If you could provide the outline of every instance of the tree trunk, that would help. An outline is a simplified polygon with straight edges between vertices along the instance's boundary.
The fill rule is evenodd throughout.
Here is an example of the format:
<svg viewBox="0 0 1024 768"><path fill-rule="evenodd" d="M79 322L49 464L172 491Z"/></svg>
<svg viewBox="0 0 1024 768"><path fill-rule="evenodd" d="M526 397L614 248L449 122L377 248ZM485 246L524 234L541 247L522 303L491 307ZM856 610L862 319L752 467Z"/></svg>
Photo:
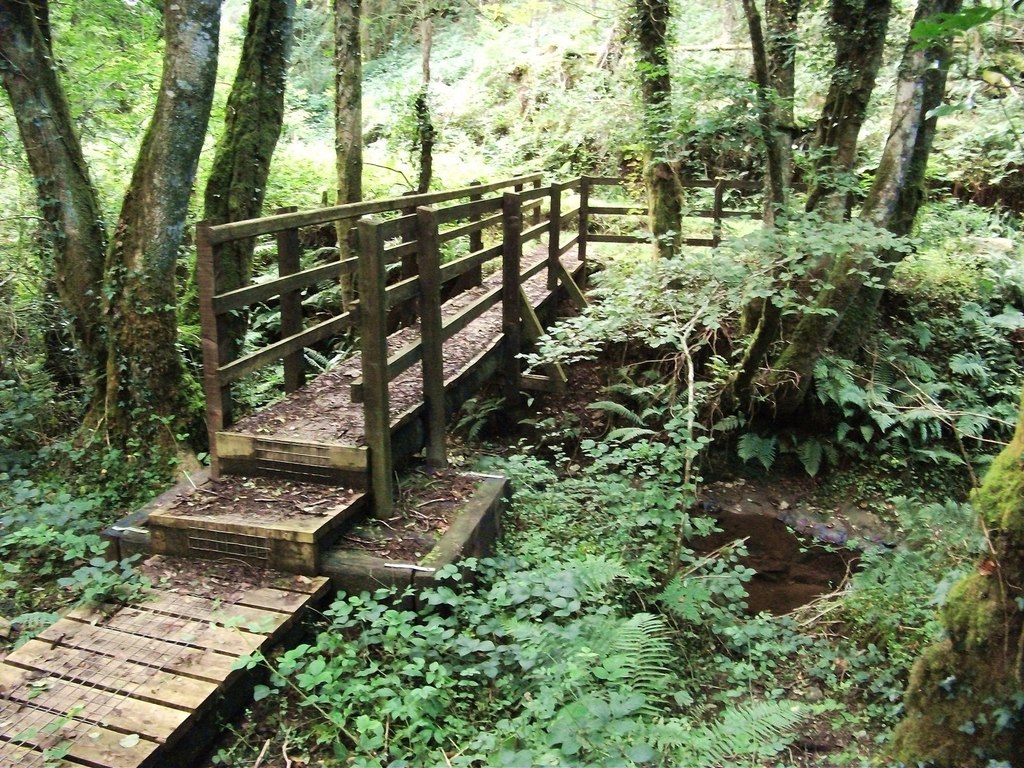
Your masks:
<svg viewBox="0 0 1024 768"><path fill-rule="evenodd" d="M221 0L179 0L164 7L165 50L161 85L154 115L145 135L107 257L105 294L109 344L104 399L93 403L86 426L104 430L117 441L140 434L154 439L158 448L173 448L174 433L169 429L185 416L182 371L177 348L175 273L198 158L206 132L216 74Z"/></svg>
<svg viewBox="0 0 1024 768"><path fill-rule="evenodd" d="M261 212L273 153L280 135L284 112L284 95L287 65L287 49L291 34L294 5L292 0L252 0L239 66L227 103L224 132L217 146L212 168L205 190L205 218L217 224L259 217ZM250 240L222 244L216 271L218 293L249 285L251 279L254 241ZM245 313L238 313L229 318L226 334L232 357L238 357L247 326Z"/></svg>
<svg viewBox="0 0 1024 768"><path fill-rule="evenodd" d="M795 64L797 45L797 25L802 0L765 0L766 34L767 80L773 95L774 117L774 132L771 138L777 145L783 186L790 187L792 174L793 143L796 133L794 106L795 86Z"/></svg>
<svg viewBox="0 0 1024 768"><path fill-rule="evenodd" d="M50 47L47 7L45 0L30 3L13 1L0 4L0 75L9 98L34 179L46 239L53 252L57 293L70 316L82 374L87 385L96 395L105 369L106 350L101 319L101 289L106 238L96 191L92 185Z"/></svg>
<svg viewBox="0 0 1024 768"><path fill-rule="evenodd" d="M361 0L335 0L335 147L337 182L337 201L338 205L359 202L362 198L362 71L361 67L362 49L360 32L362 9ZM355 256L348 243L349 223L339 222L337 234L340 260ZM354 298L353 274L346 274L341 277L339 286L343 305L348 306Z"/></svg>
<svg viewBox="0 0 1024 768"><path fill-rule="evenodd" d="M671 84L668 53L670 9L669 0L635 0L631 22L631 26L638 50L638 65L644 114L644 163L650 224L659 257L670 258L679 253L681 240L682 191L676 170L666 154L666 147L671 121Z"/></svg>
<svg viewBox="0 0 1024 768"><path fill-rule="evenodd" d="M422 194L428 192L432 178L433 147L435 142L435 128L432 121L429 99L430 73L430 64L433 36L433 20L428 13L420 22L422 65L422 87L414 103L414 110L417 129L417 142L419 153L419 168L417 192Z"/></svg>
<svg viewBox="0 0 1024 768"><path fill-rule="evenodd" d="M834 339L841 322L849 322L860 334L870 331L863 308L877 305L877 299L865 288L864 272L879 254L851 251L836 259L829 271L828 288L820 292L809 309L805 310L778 357L767 365L763 357L747 355L723 396L723 402L748 408L767 420L785 420L801 407L812 382L815 364ZM938 41L921 51L908 41L901 64L891 129L875 179L860 218L900 235L908 233L922 199L924 172L934 135L935 119L927 114L941 103L949 60L948 44ZM915 15L915 21L941 13L956 13L961 0L921 0ZM881 254L885 267L873 271L873 280L887 281L900 253ZM749 349L758 353L769 350L775 337L763 340L759 326ZM759 396L756 403L751 395L756 389Z"/></svg>
<svg viewBox="0 0 1024 768"><path fill-rule="evenodd" d="M829 217L838 220L847 212L848 190L857 183L852 174L856 159L859 135L881 63L891 10L891 0L832 0L829 34L835 44L835 56L828 95L816 128L814 147L818 154L814 169L813 188L808 196L807 210L824 207Z"/></svg>
<svg viewBox="0 0 1024 768"><path fill-rule="evenodd" d="M1014 438L993 463L971 501L989 535L993 551L979 563L977 569L952 589L941 614L948 638L926 649L913 667L905 696L906 718L896 730L893 756L909 765L926 764L942 768L982 768L1002 760L1019 767L1024 753L1024 723L1021 718L1020 694L1024 688L1024 616L1017 601L1024 599L1024 398L1022 392L1021 408Z"/></svg>

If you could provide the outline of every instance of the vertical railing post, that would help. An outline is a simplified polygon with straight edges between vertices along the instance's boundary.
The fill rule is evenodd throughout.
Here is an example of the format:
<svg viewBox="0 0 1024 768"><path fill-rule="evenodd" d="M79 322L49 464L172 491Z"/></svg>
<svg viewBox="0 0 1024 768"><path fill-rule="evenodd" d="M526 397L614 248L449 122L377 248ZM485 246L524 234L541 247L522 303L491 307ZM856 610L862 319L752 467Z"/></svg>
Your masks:
<svg viewBox="0 0 1024 768"><path fill-rule="evenodd" d="M582 175L580 185L580 196L578 222L578 260L585 263L587 258L587 239L589 224L589 199L591 188L590 178Z"/></svg>
<svg viewBox="0 0 1024 768"><path fill-rule="evenodd" d="M502 366L506 407L513 413L518 407L520 396L520 363L519 356L521 344L520 280L522 247L522 206L519 194L507 191L503 196L502 304L502 328L504 340Z"/></svg>
<svg viewBox="0 0 1024 768"><path fill-rule="evenodd" d="M421 330L423 391L427 417L426 426L426 456L428 464L435 468L447 467L446 450L446 426L443 351L443 332L441 302L440 249L438 238L438 227L433 208L424 206L417 209L417 224L419 247L419 269L418 273L420 326Z"/></svg>
<svg viewBox="0 0 1024 768"><path fill-rule="evenodd" d="M540 203L538 201L532 215L532 224L536 225L540 223L542 216ZM536 179L532 185L534 189L538 189L542 187L543 183L541 179Z"/></svg>
<svg viewBox="0 0 1024 768"><path fill-rule="evenodd" d="M483 249L483 232L479 229L469 234L469 253L475 253ZM478 265L466 275L465 283L469 287L481 286L483 280L482 273L482 267ZM478 193L469 195L469 201L474 202L482 199L482 195ZM477 214L469 217L469 222L475 222L480 220L481 216ZM482 182L474 181L470 186L480 186Z"/></svg>
<svg viewBox="0 0 1024 768"><path fill-rule="evenodd" d="M723 220L723 212L724 188L721 180L716 180L714 191L713 214L713 226L712 239L713 247L718 247L721 241Z"/></svg>
<svg viewBox="0 0 1024 768"><path fill-rule="evenodd" d="M553 182L550 187L548 242L548 255L547 286L548 290L554 290L557 286L557 268L560 258L561 208L562 184L558 182Z"/></svg>
<svg viewBox="0 0 1024 768"><path fill-rule="evenodd" d="M300 244L297 228L291 228L277 232L278 275L283 277L300 271ZM281 339L300 333L303 329L303 320L300 290L295 289L281 293L279 298L281 319L280 326ZM284 388L286 393L293 392L302 386L305 380L304 353L301 349L284 357ZM278 214L289 213L298 210L295 206L276 210Z"/></svg>
<svg viewBox="0 0 1024 768"><path fill-rule="evenodd" d="M231 421L231 398L230 385L221 385L220 368L226 352L223 322L215 312L213 301L216 291L216 252L209 235L210 223L203 220L197 224L196 232L197 252L197 281L202 339L201 343L204 373L203 378L211 471L213 477L219 477L219 464L216 448L216 433Z"/></svg>
<svg viewBox="0 0 1024 768"><path fill-rule="evenodd" d="M392 513L394 502L394 487L390 419L387 335L387 310L386 305L384 249L377 224L370 219L361 219L358 225L361 250L359 262L361 358L363 386L363 401L366 444L369 450L370 482L373 498L373 516L383 518Z"/></svg>

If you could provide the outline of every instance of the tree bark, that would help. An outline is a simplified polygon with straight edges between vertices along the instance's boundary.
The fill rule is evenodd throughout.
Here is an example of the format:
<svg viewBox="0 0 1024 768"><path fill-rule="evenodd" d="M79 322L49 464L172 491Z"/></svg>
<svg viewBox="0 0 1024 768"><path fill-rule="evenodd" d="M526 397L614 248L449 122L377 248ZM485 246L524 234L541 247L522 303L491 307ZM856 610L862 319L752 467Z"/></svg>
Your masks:
<svg viewBox="0 0 1024 768"><path fill-rule="evenodd" d="M897 235L908 235L923 198L924 175L934 136L936 119L928 114L942 102L949 60L948 43L936 42L923 51L908 41L901 63L891 128L873 184L861 212L862 219ZM829 271L828 287L817 296L810 311L803 314L782 352L772 364L761 386L770 393L773 418L787 418L800 407L811 385L814 366L829 345L833 343L842 323L848 323L854 336L861 339L874 325L874 312L881 290L865 287L864 271L881 284L887 283L893 268L903 254L896 252L877 254L852 251L837 259ZM921 0L914 21L942 13L956 13L962 0ZM876 257L880 257L882 267L873 267Z"/></svg>
<svg viewBox="0 0 1024 768"><path fill-rule="evenodd" d="M808 197L807 211L824 207L829 218L840 219L848 209L848 189L857 182L852 175L856 159L859 135L881 63L891 10L891 0L832 0L829 34L835 46L835 55L828 94L816 127L814 147L819 154L815 162L813 187Z"/></svg>
<svg viewBox="0 0 1024 768"><path fill-rule="evenodd" d="M721 396L723 406L744 408L760 419L782 422L790 417L801 407L812 383L814 366L835 338L841 323L847 322L861 334L872 328L867 317L879 299L865 287L865 272L885 284L900 253L881 253L882 268L872 268L879 254L854 249L837 258L828 271L827 287L818 294L788 336L785 346L773 361L766 358L778 337L777 310L769 310L772 301L764 301L764 316L772 312L775 318L763 316L740 366ZM922 51L908 40L901 63L891 128L874 183L862 210L861 219L899 235L907 234L923 198L924 172L934 135L935 119L928 113L942 102L949 59L948 43L938 40ZM961 0L921 0L914 21L942 13L958 12ZM745 7L754 1L744 0Z"/></svg>
<svg viewBox="0 0 1024 768"><path fill-rule="evenodd" d="M52 247L57 293L70 316L83 379L95 397L105 369L106 349L101 318L101 291L106 238L99 202L84 159L50 47L47 3L43 0L31 2L12 0L0 4L0 75L9 98L33 177L48 247Z"/></svg>
<svg viewBox="0 0 1024 768"><path fill-rule="evenodd" d="M105 430L117 440L141 434L154 439L158 448L173 448L174 434L167 428L180 422L185 412L182 371L177 348L175 270L185 226L187 207L208 122L216 73L221 0L178 0L164 8L165 49L161 85L154 115L145 135L106 259L106 318L108 326L108 356L104 399L92 404L86 426Z"/></svg>
<svg viewBox="0 0 1024 768"><path fill-rule="evenodd" d="M795 66L797 47L797 27L801 0L765 0L767 77L772 96L774 115L774 132L772 139L777 145L783 186L789 187L792 179L793 143L796 133L794 105L795 89Z"/></svg>
<svg viewBox="0 0 1024 768"><path fill-rule="evenodd" d="M294 6L293 0L252 0L239 66L227 103L224 132L217 146L212 168L205 190L204 218L217 224L255 218L261 213L274 150L279 138L283 121L288 42L291 35ZM249 285L251 279L254 241L250 240L222 244L216 271L218 293ZM246 314L238 313L229 318L225 338L233 357L238 357L247 327Z"/></svg>
<svg viewBox="0 0 1024 768"><path fill-rule="evenodd" d="M361 28L362 0L335 0L334 8L335 22L335 146L338 205L362 201L362 74L361 61L362 57ZM345 259L355 255L348 244L349 223L338 222L338 235L339 259ZM339 287L343 305L348 306L354 298L353 274L346 274L341 277Z"/></svg>
<svg viewBox="0 0 1024 768"><path fill-rule="evenodd" d="M1018 767L1024 752L1024 723L1021 719L1019 697L1024 687L1024 616L1017 602L1024 597L1024 397L1022 391L1021 408L1014 438L994 461L971 501L989 535L992 552L978 563L977 569L952 589L941 614L948 638L926 649L912 669L905 697L906 717L895 733L893 756L909 765L926 764L940 768L982 768L1001 760ZM1000 720L1000 710L1009 716L1005 723Z"/></svg>
<svg viewBox="0 0 1024 768"><path fill-rule="evenodd" d="M419 155L419 167L417 192L422 194L428 192L432 178L433 147L435 142L436 134L430 110L429 91L431 77L430 65L433 37L433 22L429 12L420 20L422 83L420 91L414 102L414 110L417 129L417 143Z"/></svg>
<svg viewBox="0 0 1024 768"><path fill-rule="evenodd" d="M635 0L630 25L637 45L639 75L644 113L644 172L647 191L650 225L659 257L670 258L680 253L682 192L676 169L666 154L666 146L671 120L671 82L668 56L670 5L668 0Z"/></svg>

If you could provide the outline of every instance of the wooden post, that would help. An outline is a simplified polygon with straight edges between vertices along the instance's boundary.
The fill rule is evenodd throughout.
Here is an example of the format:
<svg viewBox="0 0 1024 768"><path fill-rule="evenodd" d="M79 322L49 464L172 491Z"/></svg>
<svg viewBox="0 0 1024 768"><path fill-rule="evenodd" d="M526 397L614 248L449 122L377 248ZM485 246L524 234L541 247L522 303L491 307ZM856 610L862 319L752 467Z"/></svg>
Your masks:
<svg viewBox="0 0 1024 768"><path fill-rule="evenodd" d="M547 287L551 292L557 288L558 274L557 268L560 260L561 205L562 189L562 184L558 182L553 182L550 187L548 242L548 254Z"/></svg>
<svg viewBox="0 0 1024 768"><path fill-rule="evenodd" d="M513 414L518 407L520 396L520 375L521 323L519 298L522 246L521 238L522 228L522 206L520 196L513 192L505 192L503 196L502 307L502 328L504 339L502 366L506 406Z"/></svg>
<svg viewBox="0 0 1024 768"><path fill-rule="evenodd" d="M301 251L297 228L292 228L277 232L278 274L282 277L301 271L300 256ZM296 289L282 293L279 298L281 318L280 331L282 340L303 331L303 318L300 291ZM305 380L305 366L303 349L284 357L284 388L287 393L293 392L302 386ZM274 213L283 214L298 211L297 206L279 209Z"/></svg>
<svg viewBox="0 0 1024 768"><path fill-rule="evenodd" d="M721 241L722 233L724 190L721 180L717 180L715 186L714 191L713 216L712 247L718 247Z"/></svg>
<svg viewBox="0 0 1024 768"><path fill-rule="evenodd" d="M483 234L481 230L473 231L469 236L469 252L474 253L483 249ZM482 285L482 267L478 265L466 275L466 283L469 288ZM480 201L482 198L481 194L471 194L469 197L470 202ZM478 214L468 218L472 222L479 221L480 217ZM480 186L481 182L477 181L471 183L471 186Z"/></svg>
<svg viewBox="0 0 1024 768"><path fill-rule="evenodd" d="M196 232L197 250L197 277L201 330L201 342L204 372L203 379L206 409L206 423L208 434L212 477L219 477L219 463L216 451L216 434L231 420L231 394L229 385L222 385L219 371L222 360L223 329L220 321L213 308L213 299L216 293L216 268L215 251L209 240L210 222L202 221L197 224Z"/></svg>
<svg viewBox="0 0 1024 768"><path fill-rule="evenodd" d="M365 438L369 450L370 484L373 496L373 515L378 518L390 516L394 506L394 493L387 360L387 319L383 246L376 223L368 219L361 219L358 224L361 252L359 261L361 357L363 383Z"/></svg>
<svg viewBox="0 0 1024 768"><path fill-rule="evenodd" d="M534 210L532 216L532 224L535 225L539 224L542 218L541 213L541 209L538 205ZM538 179L533 182L533 189L540 189L543 185L541 179Z"/></svg>
<svg viewBox="0 0 1024 768"><path fill-rule="evenodd" d="M586 176L582 176L580 186L580 197L578 221L578 260L585 263L587 256L587 239L589 223L589 214L588 210L591 185L590 178Z"/></svg>
<svg viewBox="0 0 1024 768"><path fill-rule="evenodd" d="M447 467L446 450L446 431L441 296L440 251L438 239L438 227L433 208L424 206L417 209L417 223L419 246L419 310L421 326L422 360L421 364L424 399L427 414L426 431L426 456L428 464L435 468Z"/></svg>

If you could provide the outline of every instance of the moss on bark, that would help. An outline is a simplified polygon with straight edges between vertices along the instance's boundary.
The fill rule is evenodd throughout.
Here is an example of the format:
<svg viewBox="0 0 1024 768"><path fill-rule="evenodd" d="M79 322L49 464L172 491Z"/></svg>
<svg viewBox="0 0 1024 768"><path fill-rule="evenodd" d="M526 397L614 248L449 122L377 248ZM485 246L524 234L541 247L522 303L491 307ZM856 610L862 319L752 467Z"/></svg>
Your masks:
<svg viewBox="0 0 1024 768"><path fill-rule="evenodd" d="M1024 685L1021 680L1024 657L1024 624L1020 604L1024 591L1024 414L1024 396L1022 392L1022 408L1013 440L999 455L971 500L990 533L993 552L953 589L941 614L948 638L928 648L914 665L905 698L907 716L896 731L893 753L896 758L912 765L919 763L944 768L986 767L991 760L1003 760L1014 766L1024 765Z"/></svg>

